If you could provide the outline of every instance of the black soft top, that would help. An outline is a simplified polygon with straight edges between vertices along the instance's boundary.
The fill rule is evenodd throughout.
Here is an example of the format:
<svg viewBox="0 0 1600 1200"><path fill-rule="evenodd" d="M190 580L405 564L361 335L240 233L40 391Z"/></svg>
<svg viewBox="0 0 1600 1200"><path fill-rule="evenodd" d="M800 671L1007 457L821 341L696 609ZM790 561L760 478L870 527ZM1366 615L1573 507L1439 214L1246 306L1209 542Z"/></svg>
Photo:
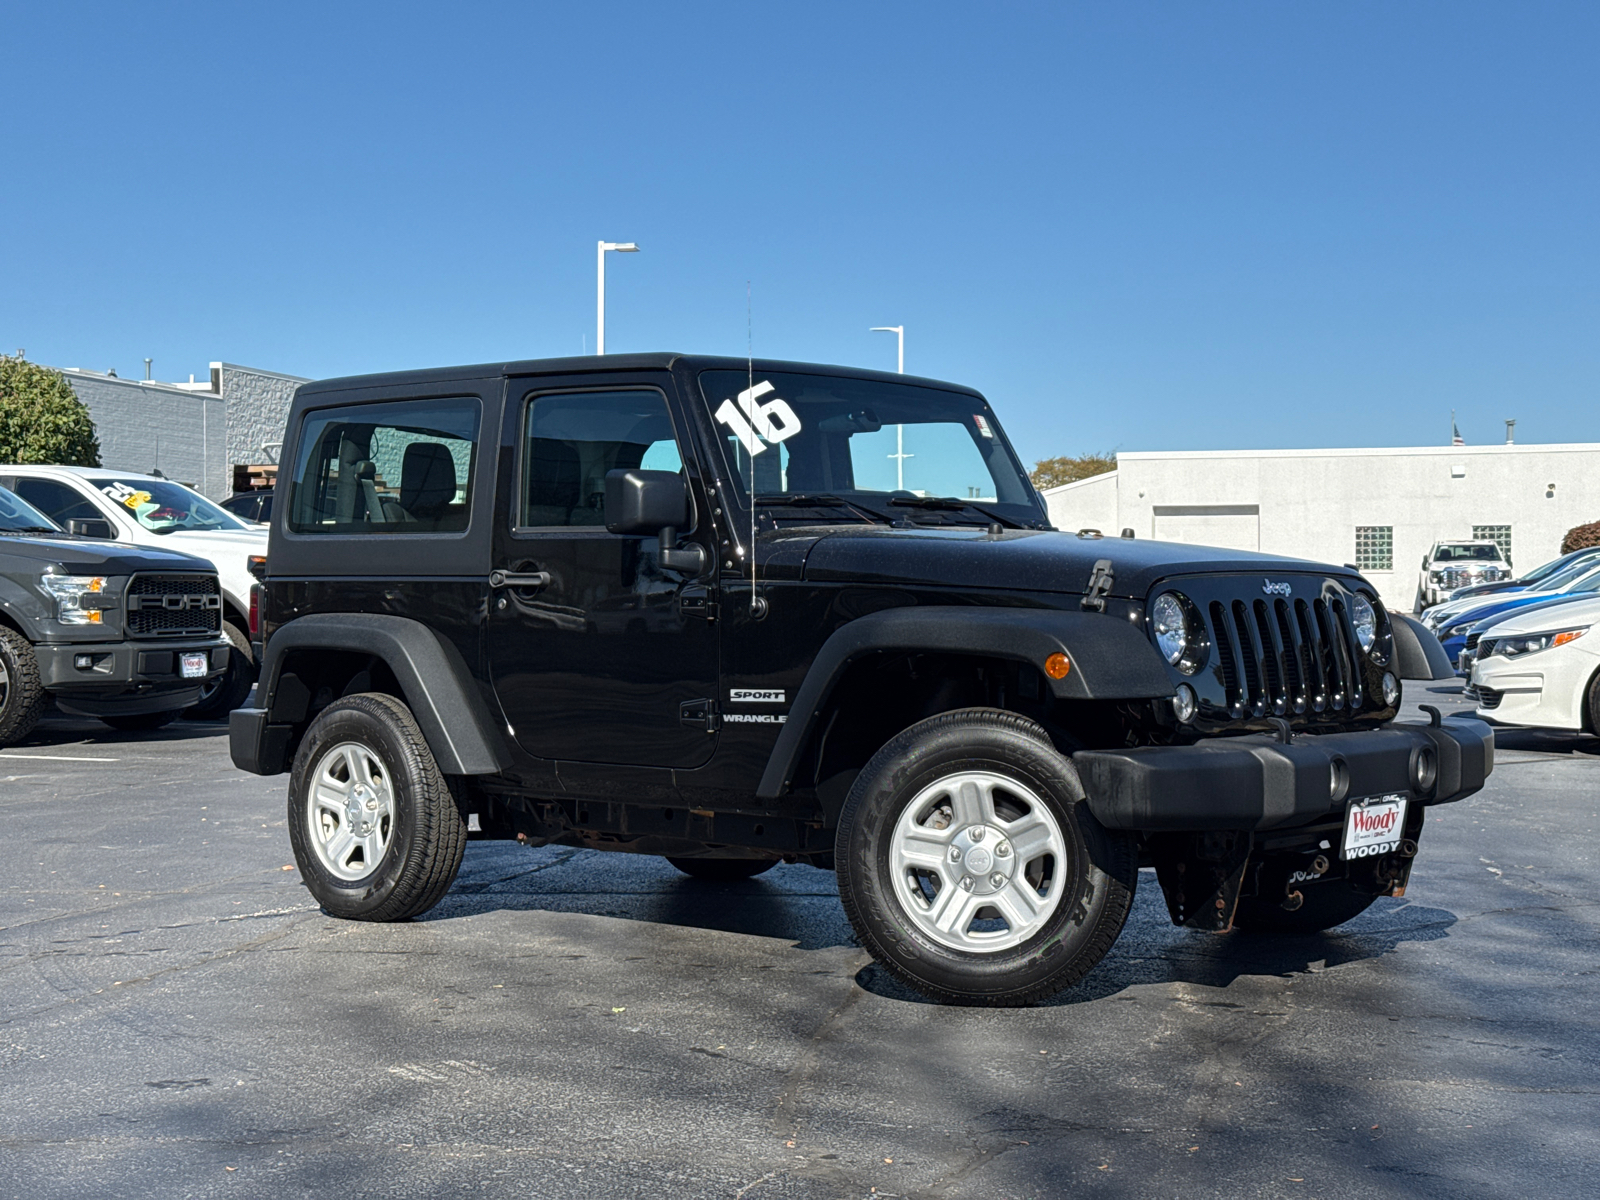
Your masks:
<svg viewBox="0 0 1600 1200"><path fill-rule="evenodd" d="M708 369L745 370L752 364L747 359L671 352L642 353L538 359L389 372L330 378L304 384L297 390L297 398L356 389L432 386L455 381L534 375L568 375L652 370L679 371L692 375ZM912 384L978 396L975 389L941 380L853 367L762 359L753 362L755 372L786 372L833 375Z"/></svg>

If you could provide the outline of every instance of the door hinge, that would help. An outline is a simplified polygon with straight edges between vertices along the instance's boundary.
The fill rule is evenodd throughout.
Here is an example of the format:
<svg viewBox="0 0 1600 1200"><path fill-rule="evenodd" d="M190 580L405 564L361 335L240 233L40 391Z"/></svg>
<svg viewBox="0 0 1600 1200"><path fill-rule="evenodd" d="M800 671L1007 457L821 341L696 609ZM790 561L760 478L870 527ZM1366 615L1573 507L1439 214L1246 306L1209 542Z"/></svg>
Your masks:
<svg viewBox="0 0 1600 1200"><path fill-rule="evenodd" d="M710 699L696 699L680 703L680 723L685 726L700 729L708 733L715 733L720 725L720 715L715 701Z"/></svg>
<svg viewBox="0 0 1600 1200"><path fill-rule="evenodd" d="M718 604L710 590L703 587L690 587L682 590L679 597L679 609L682 616L702 619L711 622L717 621L718 615Z"/></svg>
<svg viewBox="0 0 1600 1200"><path fill-rule="evenodd" d="M1111 559L1096 560L1089 577L1081 604L1082 609L1104 612L1106 607L1105 598L1113 585L1114 577Z"/></svg>

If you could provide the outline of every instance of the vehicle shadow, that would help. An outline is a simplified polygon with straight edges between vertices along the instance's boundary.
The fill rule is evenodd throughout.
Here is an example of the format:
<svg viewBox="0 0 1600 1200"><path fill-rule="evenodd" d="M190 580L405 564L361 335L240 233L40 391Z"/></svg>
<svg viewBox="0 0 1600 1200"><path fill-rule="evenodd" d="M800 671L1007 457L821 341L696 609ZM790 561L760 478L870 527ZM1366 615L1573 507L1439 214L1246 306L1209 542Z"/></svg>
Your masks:
<svg viewBox="0 0 1600 1200"><path fill-rule="evenodd" d="M1563 755L1586 758L1600 757L1600 738L1591 734L1572 731L1504 726L1496 726L1495 731L1496 751L1516 751L1552 755Z"/></svg>
<svg viewBox="0 0 1600 1200"><path fill-rule="evenodd" d="M216 740L218 731L216 721L192 721L180 717L159 728L151 730L118 730L97 719L74 716L51 710L27 736L5 745L4 749L14 751L40 750L74 746L115 746L129 744L159 742L184 742L207 739Z"/></svg>

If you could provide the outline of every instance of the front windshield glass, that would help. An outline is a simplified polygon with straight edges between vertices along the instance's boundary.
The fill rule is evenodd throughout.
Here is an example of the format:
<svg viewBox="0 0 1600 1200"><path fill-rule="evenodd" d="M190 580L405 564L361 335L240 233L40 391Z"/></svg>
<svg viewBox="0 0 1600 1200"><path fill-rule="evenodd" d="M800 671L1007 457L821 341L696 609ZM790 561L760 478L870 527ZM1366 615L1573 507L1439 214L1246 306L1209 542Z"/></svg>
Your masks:
<svg viewBox="0 0 1600 1200"><path fill-rule="evenodd" d="M113 502L126 508L144 528L159 535L178 531L233 531L248 528L237 518L183 485L171 481L142 479L98 480L94 484Z"/></svg>
<svg viewBox="0 0 1600 1200"><path fill-rule="evenodd" d="M48 517L34 508L10 490L0 487L0 532L58 532L61 528Z"/></svg>
<svg viewBox="0 0 1600 1200"><path fill-rule="evenodd" d="M1468 562L1473 561L1497 561L1501 556L1498 547L1492 544L1459 544L1438 546L1434 555L1434 563Z"/></svg>
<svg viewBox="0 0 1600 1200"><path fill-rule="evenodd" d="M975 396L922 386L834 376L762 372L753 375L734 369L702 372L701 387L718 429L727 467L743 496L754 490L759 505L791 504L848 509L841 501L884 519L898 520L919 509L917 520L987 523L991 518L1029 526L1044 520L1030 484L1004 439L986 402Z"/></svg>
<svg viewBox="0 0 1600 1200"><path fill-rule="evenodd" d="M1558 592L1568 590L1572 584L1598 569L1593 559L1585 559L1579 562L1571 564L1545 579L1529 591Z"/></svg>

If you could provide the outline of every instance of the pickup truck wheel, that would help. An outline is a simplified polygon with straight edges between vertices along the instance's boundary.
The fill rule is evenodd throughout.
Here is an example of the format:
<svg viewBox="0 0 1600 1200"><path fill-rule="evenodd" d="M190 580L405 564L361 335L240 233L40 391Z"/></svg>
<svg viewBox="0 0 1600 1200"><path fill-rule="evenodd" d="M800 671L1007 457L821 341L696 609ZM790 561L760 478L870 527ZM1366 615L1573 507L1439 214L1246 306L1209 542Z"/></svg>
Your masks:
<svg viewBox="0 0 1600 1200"><path fill-rule="evenodd" d="M753 859L682 858L666 856L666 861L683 873L698 879L725 882L741 880L761 874L775 866L778 860L769 858Z"/></svg>
<svg viewBox="0 0 1600 1200"><path fill-rule="evenodd" d="M1001 710L973 709L941 714L906 729L877 752L857 778L842 809L836 852L841 900L861 943L892 973L934 999L1005 1007L1034 1003L1080 980L1115 942L1130 909L1138 872L1134 837L1104 829L1090 813L1076 770L1033 721Z"/></svg>
<svg viewBox="0 0 1600 1200"><path fill-rule="evenodd" d="M400 921L429 910L446 894L461 864L467 828L449 787L407 706L392 696L366 692L343 698L324 709L312 722L296 754L288 792L288 822L296 862L308 889L330 915L372 921Z"/></svg>
<svg viewBox="0 0 1600 1200"><path fill-rule="evenodd" d="M257 667L252 654L248 637L234 626L224 622L222 632L231 645L227 669L223 674L207 682L202 686L199 700L182 714L190 720L205 720L225 717L244 702L256 680Z"/></svg>
<svg viewBox="0 0 1600 1200"><path fill-rule="evenodd" d="M1303 904L1293 911L1284 910L1279 897L1242 897L1235 912L1234 927L1252 934L1307 935L1324 931L1353 919L1372 905L1378 897L1368 892L1358 891L1342 879L1301 886Z"/></svg>
<svg viewBox="0 0 1600 1200"><path fill-rule="evenodd" d="M118 730L131 732L150 731L166 726L175 720L182 710L172 709L163 711L122 716L108 716L99 718L107 725Z"/></svg>
<svg viewBox="0 0 1600 1200"><path fill-rule="evenodd" d="M31 644L19 633L7 627L0 627L0 746L11 745L26 737L38 723L43 710L46 694L42 686L36 657Z"/></svg>

